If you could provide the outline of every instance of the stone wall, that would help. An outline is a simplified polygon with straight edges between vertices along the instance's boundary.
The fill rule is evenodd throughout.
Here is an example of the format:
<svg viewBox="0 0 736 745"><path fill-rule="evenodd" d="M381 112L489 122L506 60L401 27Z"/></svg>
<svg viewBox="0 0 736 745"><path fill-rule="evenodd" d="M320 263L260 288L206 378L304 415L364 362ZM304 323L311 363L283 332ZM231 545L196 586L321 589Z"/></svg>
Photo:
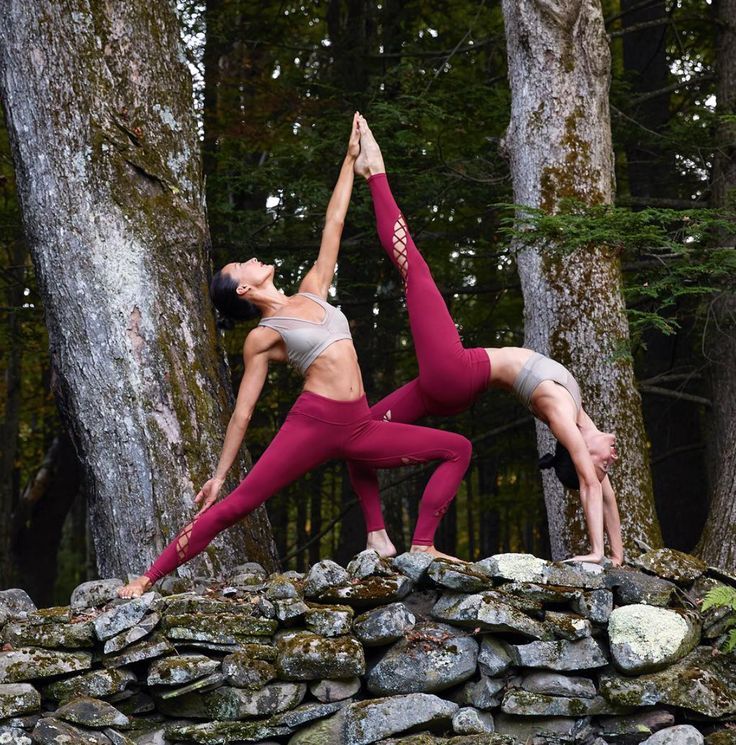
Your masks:
<svg viewBox="0 0 736 745"><path fill-rule="evenodd" d="M736 579L675 551L648 552L625 568L550 563L528 555L501 554L473 564L453 564L416 553L385 561L369 550L358 555L346 569L326 559L303 575L292 572L269 576L255 563L238 567L226 581L165 579L159 590L127 602L115 598L119 579L86 583L75 590L67 607L37 610L23 590L0 591L0 743L102 743L147 745L173 743L286 743L290 745L364 745L379 743L464 745L534 743L678 743L736 744L736 655L719 651L731 619L723 609L699 613L699 599L717 584L736 584Z"/></svg>

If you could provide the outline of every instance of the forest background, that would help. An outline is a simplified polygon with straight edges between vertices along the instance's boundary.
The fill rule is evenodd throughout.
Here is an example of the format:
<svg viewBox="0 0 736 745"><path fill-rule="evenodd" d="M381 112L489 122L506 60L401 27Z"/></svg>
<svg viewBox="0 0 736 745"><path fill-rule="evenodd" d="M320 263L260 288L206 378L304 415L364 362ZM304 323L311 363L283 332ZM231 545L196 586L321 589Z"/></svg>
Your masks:
<svg viewBox="0 0 736 745"><path fill-rule="evenodd" d="M276 265L281 287L292 288L317 252L325 207L343 155L352 111L366 115L383 149L396 197L447 301L467 347L524 344L523 299L516 265L512 179L504 139L511 107L504 19L500 3L336 0L303 4L211 0L178 4L177 11L194 84L194 103L201 141L213 267L254 256ZM736 342L733 324L733 239L727 224L729 200L713 185L733 156L734 103L716 94L734 72L716 64L736 13L731 2L621 0L602 4L613 64L609 99L616 166L615 208L585 209L571 201L552 222L540 218L534 228L582 250L588 242L611 247L621 258L631 344L616 353L632 358L645 421L656 510L665 546L697 552L711 505L715 476L736 453L712 420L714 385L736 386ZM0 586L24 586L41 606L64 602L73 586L96 575L83 473L56 404L43 305L21 219L5 122L0 129L0 294L0 357L3 416L0 434ZM463 415L427 423L463 433L473 440L474 456L463 486L441 526L437 546L469 560L508 550L550 556L550 542L533 420L514 398L491 390ZM399 282L378 244L367 187L357 182L345 230L334 296L350 318L369 400L374 402L417 372ZM326 555L343 562L365 545L362 519L343 464L330 462L270 499L267 508L282 567L300 570ZM251 458L257 459L283 420L301 385L296 373L281 366L271 371L246 439ZM382 495L388 530L400 551L407 548L426 469L406 469L384 473ZM222 334L235 388L242 374L242 340L247 327L241 325Z"/></svg>

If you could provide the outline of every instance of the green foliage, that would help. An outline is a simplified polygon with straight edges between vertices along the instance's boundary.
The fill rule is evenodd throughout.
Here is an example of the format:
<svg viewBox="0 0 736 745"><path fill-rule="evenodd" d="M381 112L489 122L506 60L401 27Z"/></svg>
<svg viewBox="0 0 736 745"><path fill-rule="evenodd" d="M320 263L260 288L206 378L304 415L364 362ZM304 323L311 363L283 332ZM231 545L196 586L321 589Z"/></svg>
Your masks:
<svg viewBox="0 0 736 745"><path fill-rule="evenodd" d="M736 625L736 588L724 585L720 585L710 589L703 599L701 606L701 611L704 612L711 608L726 608L730 610L732 614L727 625L732 626ZM736 629L731 629L724 646L725 651L732 652L736 647Z"/></svg>

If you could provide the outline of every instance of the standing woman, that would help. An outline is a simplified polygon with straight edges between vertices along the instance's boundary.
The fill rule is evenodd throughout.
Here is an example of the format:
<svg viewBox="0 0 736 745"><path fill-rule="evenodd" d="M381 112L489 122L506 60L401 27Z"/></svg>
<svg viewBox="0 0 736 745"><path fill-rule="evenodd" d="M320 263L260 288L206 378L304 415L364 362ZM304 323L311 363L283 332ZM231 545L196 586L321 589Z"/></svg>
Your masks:
<svg viewBox="0 0 736 745"><path fill-rule="evenodd" d="M457 434L409 425L391 425L371 418L362 383L361 373L346 316L325 301L334 275L343 226L352 191L354 167L361 143L356 113L346 156L328 206L318 258L292 297L279 292L273 283L274 267L254 259L228 264L214 275L210 289L213 302L223 314L242 320L262 315L261 323L248 334L244 343L245 370L216 471L194 498L201 509L143 575L119 590L121 597L137 597L159 579L202 551L217 534L244 517L278 491L313 468L333 458L349 459L369 469L398 467L410 463L441 461L427 484L420 505L412 549L438 555L433 545L435 530L461 482L472 454L469 440ZM304 388L278 433L239 486L215 505L226 475L236 457L264 383L270 362L289 362L305 376Z"/></svg>
<svg viewBox="0 0 736 745"><path fill-rule="evenodd" d="M599 431L583 409L578 385L572 375L559 363L526 348L464 348L454 323L426 263L409 234L405 220L391 194L380 149L363 117L359 117L361 150L356 162L356 172L367 179L372 196L380 242L401 275L404 282L409 320L419 366L419 376L392 393L371 408L373 418L394 422L414 422L425 415L452 415L464 411L490 386L513 392L533 414L547 425L558 440L555 455L545 456L540 462L540 468L554 468L562 483L569 488L579 489L591 548L590 554L575 556L570 560L600 562L604 556L604 530L608 537L612 563L619 565L624 560L618 508L607 470L617 457L614 435ZM385 556L394 555L395 549L386 533L381 515L377 477L364 463L350 465L351 477L365 515L369 546Z"/></svg>

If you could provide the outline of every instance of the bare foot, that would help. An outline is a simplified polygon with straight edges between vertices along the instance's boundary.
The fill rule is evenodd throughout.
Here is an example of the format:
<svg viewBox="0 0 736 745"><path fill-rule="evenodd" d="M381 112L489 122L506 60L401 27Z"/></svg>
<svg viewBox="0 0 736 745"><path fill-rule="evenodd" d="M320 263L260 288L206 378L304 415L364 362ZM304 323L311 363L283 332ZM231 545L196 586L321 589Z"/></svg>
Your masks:
<svg viewBox="0 0 736 745"><path fill-rule="evenodd" d="M139 597L151 587L152 584L147 576L141 576L117 590L118 596L122 598L135 598Z"/></svg>
<svg viewBox="0 0 736 745"><path fill-rule="evenodd" d="M385 529L376 531L372 531L367 534L367 538L366 549L373 549L383 558L389 558L396 555L396 549L387 534Z"/></svg>
<svg viewBox="0 0 736 745"><path fill-rule="evenodd" d="M364 117L358 116L358 123L361 137L360 142L360 153L356 159L354 167L355 173L367 179L371 176L381 173L385 173L385 168L380 148L377 143Z"/></svg>
<svg viewBox="0 0 736 745"><path fill-rule="evenodd" d="M410 553L428 553L434 558L444 559L445 560L458 563L465 563L461 559L438 551L433 545L429 546L423 545L412 545L410 549Z"/></svg>
<svg viewBox="0 0 736 745"><path fill-rule="evenodd" d="M602 554L597 554L592 553L585 555L578 555L562 561L561 563L580 563L585 562L599 564L604 558Z"/></svg>

